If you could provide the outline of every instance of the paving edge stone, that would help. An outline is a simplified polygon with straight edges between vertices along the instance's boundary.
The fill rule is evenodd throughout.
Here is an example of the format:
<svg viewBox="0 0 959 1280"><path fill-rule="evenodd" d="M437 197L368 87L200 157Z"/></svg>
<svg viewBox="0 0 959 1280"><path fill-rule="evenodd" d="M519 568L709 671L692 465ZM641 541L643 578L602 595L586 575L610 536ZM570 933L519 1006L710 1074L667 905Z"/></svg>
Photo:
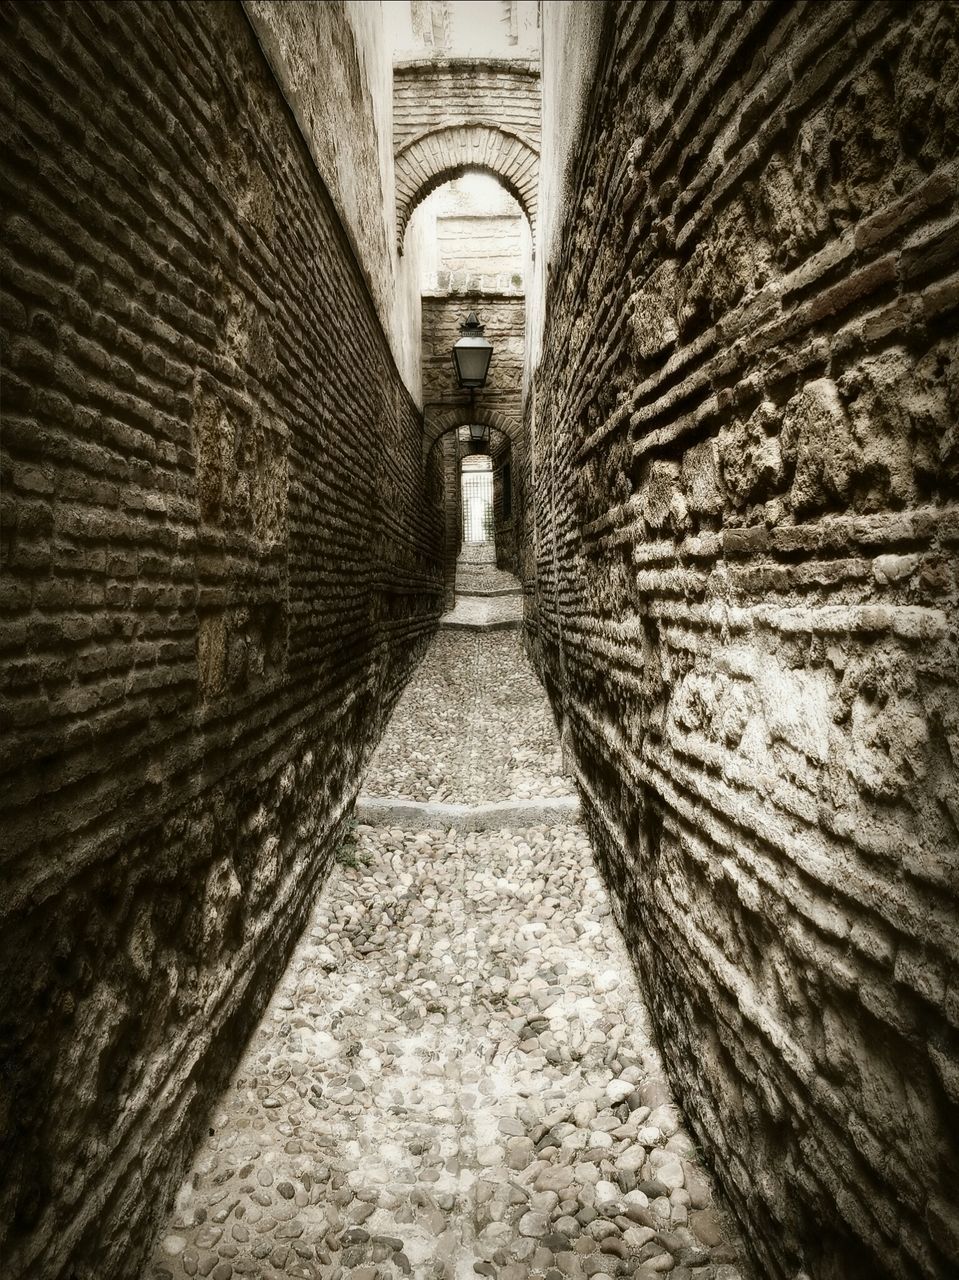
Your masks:
<svg viewBox="0 0 959 1280"><path fill-rule="evenodd" d="M521 629L523 624L522 619L511 619L483 622L451 621L441 617L439 624L440 629L476 631L485 631Z"/></svg>
<svg viewBox="0 0 959 1280"><path fill-rule="evenodd" d="M355 815L357 822L366 825L396 826L400 828L425 830L454 828L467 831L490 830L504 827L517 828L579 821L581 804L577 796L535 798L526 800L517 799L473 805L419 801L360 795L356 801Z"/></svg>
<svg viewBox="0 0 959 1280"><path fill-rule="evenodd" d="M501 598L510 597L519 598L524 594L522 588L504 588L485 590L473 588L467 590L456 587L456 595L458 599L469 598Z"/></svg>

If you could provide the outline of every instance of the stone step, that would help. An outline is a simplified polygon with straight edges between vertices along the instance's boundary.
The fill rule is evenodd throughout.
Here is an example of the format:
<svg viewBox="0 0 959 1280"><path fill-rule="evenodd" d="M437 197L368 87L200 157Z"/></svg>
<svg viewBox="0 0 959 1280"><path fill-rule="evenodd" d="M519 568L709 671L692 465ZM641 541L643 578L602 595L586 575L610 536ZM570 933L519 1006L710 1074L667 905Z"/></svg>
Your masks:
<svg viewBox="0 0 959 1280"><path fill-rule="evenodd" d="M361 794L357 799L355 813L357 823L373 826L393 826L411 830L448 829L452 827L460 831L498 830L504 827L522 828L542 824L548 825L579 821L580 804L577 796L518 798L472 805L448 802L425 802Z"/></svg>
<svg viewBox="0 0 959 1280"><path fill-rule="evenodd" d="M519 629L523 623L523 607L521 595L517 594L506 598L484 597L473 595L458 595L453 609L441 617L439 625L443 628L492 631L496 630Z"/></svg>
<svg viewBox="0 0 959 1280"><path fill-rule="evenodd" d="M518 630L522 628L522 619L499 619L488 621L477 621L458 619L451 619L448 615L440 619L439 625L440 629L453 630L482 631L488 632L495 631Z"/></svg>
<svg viewBox="0 0 959 1280"><path fill-rule="evenodd" d="M492 589L478 589L470 587L462 590L457 583L456 590L457 599L468 598L523 597L523 591L521 587L508 587Z"/></svg>

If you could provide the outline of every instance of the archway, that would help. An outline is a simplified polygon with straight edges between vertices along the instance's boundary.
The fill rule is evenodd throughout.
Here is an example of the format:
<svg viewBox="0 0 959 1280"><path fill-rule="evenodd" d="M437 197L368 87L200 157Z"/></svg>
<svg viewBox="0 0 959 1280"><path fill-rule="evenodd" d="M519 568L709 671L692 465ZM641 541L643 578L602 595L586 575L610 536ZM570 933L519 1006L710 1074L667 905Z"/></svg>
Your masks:
<svg viewBox="0 0 959 1280"><path fill-rule="evenodd" d="M490 563L519 577L518 546L519 513L521 509L521 466L516 466L514 446L515 434L490 421L496 415L476 410L471 416L467 407L462 414L453 410L464 420L449 423L438 433L431 446L442 449L444 551L444 591L448 608L453 604L457 561L465 544L479 541L490 545ZM471 517L466 510L463 476L480 468L488 474L482 496L475 486L472 495L485 510ZM487 426L486 437L478 450L471 446L469 427L471 423Z"/></svg>
<svg viewBox="0 0 959 1280"><path fill-rule="evenodd" d="M522 427L519 406L513 411L497 408L488 408L478 405L464 404L432 411L428 406L424 421L424 449L427 454L441 437L454 430L475 423L502 433L514 444L521 440Z"/></svg>
<svg viewBox="0 0 959 1280"><path fill-rule="evenodd" d="M441 185L468 172L483 172L492 176L515 198L534 231L537 205L538 154L516 134L484 124L455 125L422 133L396 153L397 230L399 250L402 254L404 237L412 213L423 200Z"/></svg>

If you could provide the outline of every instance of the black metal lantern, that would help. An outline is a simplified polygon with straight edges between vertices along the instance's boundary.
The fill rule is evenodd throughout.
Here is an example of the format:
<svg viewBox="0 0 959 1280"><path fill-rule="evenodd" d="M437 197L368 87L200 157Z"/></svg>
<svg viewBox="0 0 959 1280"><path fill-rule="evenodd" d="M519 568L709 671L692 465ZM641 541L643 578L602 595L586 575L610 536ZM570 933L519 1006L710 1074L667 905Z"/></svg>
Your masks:
<svg viewBox="0 0 959 1280"><path fill-rule="evenodd" d="M489 436L489 430L488 426L474 422L469 424L469 441L471 454L484 454L488 452Z"/></svg>
<svg viewBox="0 0 959 1280"><path fill-rule="evenodd" d="M464 389L475 390L485 385L493 349L492 345L484 336L484 327L479 322L475 313L470 312L465 322L460 325L461 338L456 342L452 350L453 363L459 386Z"/></svg>

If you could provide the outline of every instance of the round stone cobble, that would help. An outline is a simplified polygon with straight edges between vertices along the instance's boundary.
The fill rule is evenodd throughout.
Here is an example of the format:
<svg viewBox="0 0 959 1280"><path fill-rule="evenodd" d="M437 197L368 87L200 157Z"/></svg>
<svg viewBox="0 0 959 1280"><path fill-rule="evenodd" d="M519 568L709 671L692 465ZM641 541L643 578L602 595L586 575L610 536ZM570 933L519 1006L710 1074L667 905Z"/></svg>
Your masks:
<svg viewBox="0 0 959 1280"><path fill-rule="evenodd" d="M564 776L555 726L542 688L524 652L519 631L480 633L440 631L403 694L364 778L362 791L371 796L429 802L481 804L489 802L570 796L574 793L572 782Z"/></svg>
<svg viewBox="0 0 959 1280"><path fill-rule="evenodd" d="M534 1277L641 1276L694 1268L698 1280L745 1275L739 1252L664 1088L661 1061L584 832L575 825L477 834L361 827L357 829L356 867L335 867L291 963L214 1119L146 1272L148 1280L193 1275L339 1279L341 1266L368 1280L396 1275L448 1280L467 1274ZM668 1107L669 1129L649 1125L644 1096Z"/></svg>

